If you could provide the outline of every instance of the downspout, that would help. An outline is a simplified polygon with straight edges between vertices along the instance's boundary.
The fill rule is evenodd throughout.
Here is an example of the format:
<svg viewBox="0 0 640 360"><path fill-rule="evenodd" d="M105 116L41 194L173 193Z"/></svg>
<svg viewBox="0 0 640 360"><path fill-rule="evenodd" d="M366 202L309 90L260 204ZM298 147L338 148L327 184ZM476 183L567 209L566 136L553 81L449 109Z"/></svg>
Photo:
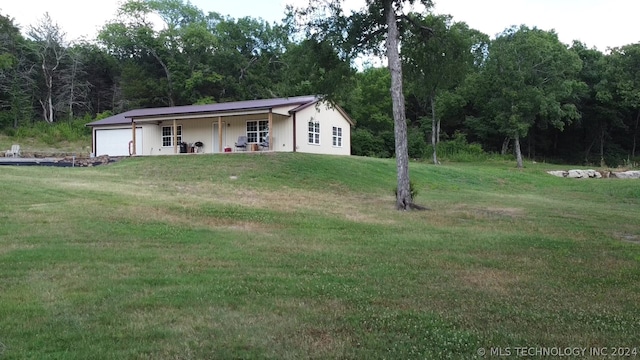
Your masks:
<svg viewBox="0 0 640 360"><path fill-rule="evenodd" d="M296 129L297 125L296 116L296 112L293 112L293 150L294 154L296 152L297 144L297 133Z"/></svg>

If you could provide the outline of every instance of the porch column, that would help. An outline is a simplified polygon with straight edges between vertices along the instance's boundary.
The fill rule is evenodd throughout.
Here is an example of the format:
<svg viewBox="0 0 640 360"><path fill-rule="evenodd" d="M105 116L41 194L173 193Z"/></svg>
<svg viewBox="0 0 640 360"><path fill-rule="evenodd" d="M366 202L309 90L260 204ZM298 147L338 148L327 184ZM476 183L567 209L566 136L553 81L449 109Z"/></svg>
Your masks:
<svg viewBox="0 0 640 360"><path fill-rule="evenodd" d="M173 138L174 150L174 154L177 154L178 152L177 133L177 123L175 119L173 121Z"/></svg>
<svg viewBox="0 0 640 360"><path fill-rule="evenodd" d="M297 144L297 129L296 112L294 112L293 115L293 152L296 152Z"/></svg>
<svg viewBox="0 0 640 360"><path fill-rule="evenodd" d="M133 147L133 148L128 150L130 150L130 155L134 156L135 154L136 156L136 140L137 142L136 135L136 125L134 120L132 118L132 143L129 145Z"/></svg>
<svg viewBox="0 0 640 360"><path fill-rule="evenodd" d="M222 135L222 125L221 116L219 116L218 119L218 127L219 145L219 153L221 153L223 152Z"/></svg>
<svg viewBox="0 0 640 360"><path fill-rule="evenodd" d="M273 140L272 142L273 136L273 122L272 109L269 109L268 118L268 126L269 130L268 134L269 151L273 149Z"/></svg>

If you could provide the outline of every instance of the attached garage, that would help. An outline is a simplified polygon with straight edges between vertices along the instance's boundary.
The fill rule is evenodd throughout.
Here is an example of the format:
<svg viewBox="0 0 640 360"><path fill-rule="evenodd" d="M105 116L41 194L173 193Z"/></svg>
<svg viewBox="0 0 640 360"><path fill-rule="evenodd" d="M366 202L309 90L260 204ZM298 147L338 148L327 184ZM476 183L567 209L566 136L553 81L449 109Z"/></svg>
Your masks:
<svg viewBox="0 0 640 360"><path fill-rule="evenodd" d="M130 156L130 144L133 144L132 132L132 128L125 128L123 129L95 129L95 155L98 156L107 154L110 156ZM143 147L143 143L142 128L136 128L136 153L141 154Z"/></svg>

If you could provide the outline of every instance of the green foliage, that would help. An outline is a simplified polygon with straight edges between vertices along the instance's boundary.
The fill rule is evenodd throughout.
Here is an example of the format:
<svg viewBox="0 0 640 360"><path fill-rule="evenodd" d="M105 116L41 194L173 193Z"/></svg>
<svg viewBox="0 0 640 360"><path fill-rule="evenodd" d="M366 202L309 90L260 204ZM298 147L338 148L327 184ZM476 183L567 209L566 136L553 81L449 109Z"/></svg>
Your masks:
<svg viewBox="0 0 640 360"><path fill-rule="evenodd" d="M23 126L10 132L17 140L29 138L37 139L42 142L49 145L55 145L63 141L68 141L72 142L81 140L85 140L91 136L91 129L84 125L92 120L89 118L77 119L72 121L49 124L41 121L29 126Z"/></svg>
<svg viewBox="0 0 640 360"><path fill-rule="evenodd" d="M424 141L429 142L431 111L435 107L435 119L441 123L441 136L462 132L488 152L499 152L506 137L518 136L530 157L582 164L599 164L602 157L610 164L629 164L639 153L640 46L632 43L604 53L575 41L569 50L554 33L526 27L507 29L494 40L447 15L415 12L407 5L420 2L430 7L431 1L366 1L366 7L349 16L342 6L344 1L313 1L308 9L319 17L296 18L292 7L282 23L270 23L249 17L236 19L213 12L206 13L184 0L124 1L117 16L100 30L97 42L63 43L61 29L52 20L38 29L51 30L57 44L45 51L44 31L33 39L25 39L9 14L0 16L0 130L10 135L32 133L31 124L43 114L41 102L47 89L39 54L46 56L48 68L54 64L53 53L65 54L56 70L52 89L56 121L85 115L114 114L134 108L173 105L185 105L309 94L330 94L357 123L352 140L354 155L391 157L395 155L390 70L368 64L356 71L354 60L364 54L384 54L384 4L406 15L400 21L406 116L410 127L423 126ZM424 146L422 138L410 129L408 136L410 157L430 156L431 148ZM42 135L52 144L62 138L78 137L72 130L56 130L57 134ZM442 147L441 156L475 158L473 150L458 152ZM309 19L316 30L300 37L304 29L295 26ZM69 98L70 75L75 73L74 100ZM430 27L434 32L419 31L420 26ZM454 146L442 141L441 147Z"/></svg>
<svg viewBox="0 0 640 360"><path fill-rule="evenodd" d="M386 150L384 142L381 138L374 136L370 130L360 128L352 129L351 136L351 151L353 155L376 157L389 157L390 155Z"/></svg>
<svg viewBox="0 0 640 360"><path fill-rule="evenodd" d="M418 159L422 158L427 155L427 143L425 139L424 135L420 129L410 128L408 131L408 153L410 158Z"/></svg>
<svg viewBox="0 0 640 360"><path fill-rule="evenodd" d="M412 199L415 199L419 192L413 181L411 180L409 184L409 188L410 194ZM398 197L397 196L398 194L398 190L397 185L394 190L394 196Z"/></svg>
<svg viewBox="0 0 640 360"><path fill-rule="evenodd" d="M446 161L459 162L480 162L488 160L491 155L484 151L481 145L477 143L468 143L465 134L461 133L455 133L453 139L445 141L441 141L437 146L438 158ZM430 143L425 150L425 154L428 156L432 153L433 149Z"/></svg>

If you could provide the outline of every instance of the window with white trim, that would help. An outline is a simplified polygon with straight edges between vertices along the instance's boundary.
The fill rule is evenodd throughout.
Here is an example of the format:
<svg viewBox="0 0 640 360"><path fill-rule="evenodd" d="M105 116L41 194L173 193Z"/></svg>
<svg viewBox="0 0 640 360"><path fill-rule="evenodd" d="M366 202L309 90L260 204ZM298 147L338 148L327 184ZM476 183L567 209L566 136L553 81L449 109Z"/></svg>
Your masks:
<svg viewBox="0 0 640 360"><path fill-rule="evenodd" d="M172 147L174 146L173 141L174 136L173 135L173 126L163 126L162 129L162 146L165 147ZM177 129L177 142L179 145L182 141L182 126L178 124Z"/></svg>
<svg viewBox="0 0 640 360"><path fill-rule="evenodd" d="M309 121L308 126L308 143L310 144L314 144L319 145L320 143L320 126L319 122L317 122Z"/></svg>
<svg viewBox="0 0 640 360"><path fill-rule="evenodd" d="M269 131L269 124L268 120L259 120L255 121L247 121L246 125L247 143L259 143L261 139L265 139L268 135Z"/></svg>
<svg viewBox="0 0 640 360"><path fill-rule="evenodd" d="M333 138L332 137L333 146L336 147L342 147L342 129L343 128L334 126L332 130Z"/></svg>

